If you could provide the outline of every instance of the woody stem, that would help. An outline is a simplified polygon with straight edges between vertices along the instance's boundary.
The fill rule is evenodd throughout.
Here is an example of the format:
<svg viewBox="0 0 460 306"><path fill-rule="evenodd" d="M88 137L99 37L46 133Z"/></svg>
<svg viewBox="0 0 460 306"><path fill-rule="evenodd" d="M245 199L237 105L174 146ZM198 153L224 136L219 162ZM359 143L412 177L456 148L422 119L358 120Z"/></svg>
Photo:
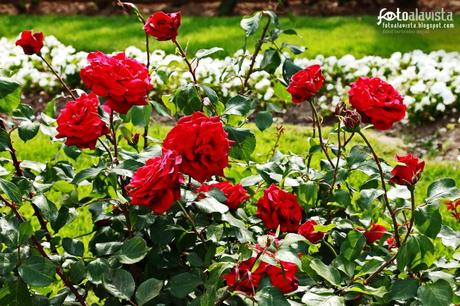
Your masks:
<svg viewBox="0 0 460 306"><path fill-rule="evenodd" d="M41 58L51 71L56 77L63 86L67 92L71 95L74 100L78 99L77 98L77 97L72 91L70 88L65 82L54 69L48 61L40 54L37 55Z"/></svg>

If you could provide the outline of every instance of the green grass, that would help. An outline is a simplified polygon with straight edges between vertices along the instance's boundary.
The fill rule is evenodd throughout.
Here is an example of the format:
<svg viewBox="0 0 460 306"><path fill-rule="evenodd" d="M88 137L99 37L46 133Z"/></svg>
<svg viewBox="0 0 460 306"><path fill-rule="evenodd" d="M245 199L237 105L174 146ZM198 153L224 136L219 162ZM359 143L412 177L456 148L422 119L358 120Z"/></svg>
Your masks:
<svg viewBox="0 0 460 306"><path fill-rule="evenodd" d="M299 44L308 47L306 56L311 57L318 54L342 56L346 54L352 54L358 57L369 55L387 56L396 51L406 52L415 49L427 51L442 49L450 51L458 51L460 46L460 16L455 16L455 28L450 30L438 30L421 33L384 34L381 29L376 26L376 16L348 17L310 17L302 16L289 18L285 17L281 18L281 23L284 28L293 28L299 33L301 37L283 35L281 41ZM22 30L31 28L37 31L41 31L48 35L54 35L64 43L73 45L76 49L85 51L98 50L108 52L122 50L131 45L144 49L144 35L139 22L131 16L0 16L0 36L15 38ZM228 55L243 47L243 30L239 26L240 17L189 17L185 16L181 27L179 39L181 43L188 44L189 50L193 52L200 48L208 48L217 46L225 49L219 56ZM160 48L173 53L173 45L169 42L162 42L152 41L151 49ZM254 42L252 38L248 44L252 46Z"/></svg>

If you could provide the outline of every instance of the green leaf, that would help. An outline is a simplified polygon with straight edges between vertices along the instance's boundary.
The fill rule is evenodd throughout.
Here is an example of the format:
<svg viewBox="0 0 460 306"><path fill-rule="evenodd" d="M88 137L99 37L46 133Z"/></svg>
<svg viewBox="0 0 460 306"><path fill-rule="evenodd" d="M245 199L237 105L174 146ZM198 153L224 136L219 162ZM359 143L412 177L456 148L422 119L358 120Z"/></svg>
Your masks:
<svg viewBox="0 0 460 306"><path fill-rule="evenodd" d="M142 260L147 254L150 248L148 248L144 239L139 236L130 239L125 242L122 247L117 254L118 254L118 258L121 263L126 264L133 264Z"/></svg>
<svg viewBox="0 0 460 306"><path fill-rule="evenodd" d="M13 202L20 203L22 202L20 189L14 184L8 181L1 178L0 179L0 190L10 198Z"/></svg>
<svg viewBox="0 0 460 306"><path fill-rule="evenodd" d="M190 293L194 291L196 287L202 284L202 281L199 275L189 272L185 272L173 276L170 280L169 284L171 291L172 295L178 298L184 298Z"/></svg>
<svg viewBox="0 0 460 306"><path fill-rule="evenodd" d="M302 53L305 52L306 48L304 46L289 44L287 43L283 43L282 46L284 48L288 48L293 54L297 55Z"/></svg>
<svg viewBox="0 0 460 306"><path fill-rule="evenodd" d="M32 303L28 287L20 278L15 280L10 280L7 284L3 284L2 288L0 290L0 305L15 306L35 305ZM2 295L4 289L8 292L7 295Z"/></svg>
<svg viewBox="0 0 460 306"><path fill-rule="evenodd" d="M341 282L341 276L339 271L334 267L325 265L320 259L315 258L310 262L310 266L318 275L319 276L323 278L331 284L335 286L339 286Z"/></svg>
<svg viewBox="0 0 460 306"><path fill-rule="evenodd" d="M442 225L439 235L443 244L444 245L451 248L455 250L456 249L460 246L460 233L445 225Z"/></svg>
<svg viewBox="0 0 460 306"><path fill-rule="evenodd" d="M205 85L201 85L201 87L211 102L211 103L216 104L218 101L218 97L216 92L210 87Z"/></svg>
<svg viewBox="0 0 460 306"><path fill-rule="evenodd" d="M72 183L76 185L85 180L85 179L97 177L96 176L105 168L101 167L98 167L94 168L88 168L81 171L74 177Z"/></svg>
<svg viewBox="0 0 460 306"><path fill-rule="evenodd" d="M362 293L367 295L374 296L382 299L387 292L384 286L376 288L364 285L357 283L345 290L347 292L355 292Z"/></svg>
<svg viewBox="0 0 460 306"><path fill-rule="evenodd" d="M254 16L250 17L243 18L240 23L240 25L243 29L245 31L246 37L248 37L254 34L257 30L259 26L262 15L259 11Z"/></svg>
<svg viewBox="0 0 460 306"><path fill-rule="evenodd" d="M10 150L11 142L9 134L3 129L0 129L0 151L3 151Z"/></svg>
<svg viewBox="0 0 460 306"><path fill-rule="evenodd" d="M429 185L428 189L426 202L434 202L440 199L444 199L446 198L452 200L460 196L460 192L456 186L456 181L450 178L444 178L446 179L441 179L434 182Z"/></svg>
<svg viewBox="0 0 460 306"><path fill-rule="evenodd" d="M288 59L286 59L283 64L282 70L283 74L283 78L288 85L292 76L293 75L297 72L301 70L302 70L302 68L296 65L292 60Z"/></svg>
<svg viewBox="0 0 460 306"><path fill-rule="evenodd" d="M138 306L141 306L158 296L161 290L163 285L163 281L154 278L150 278L139 285L135 295Z"/></svg>
<svg viewBox="0 0 460 306"><path fill-rule="evenodd" d="M407 300L411 299L417 295L417 290L419 286L417 281L412 279L407 279L403 280L396 280L392 285L390 289L390 295L389 295L391 300Z"/></svg>
<svg viewBox="0 0 460 306"><path fill-rule="evenodd" d="M13 271L16 266L17 260L17 254L15 253L0 253L0 275L6 275L12 271Z"/></svg>
<svg viewBox="0 0 460 306"><path fill-rule="evenodd" d="M67 253L72 255L81 257L84 253L84 244L80 241L75 239L67 238L63 238L62 243L62 245L64 249Z"/></svg>
<svg viewBox="0 0 460 306"><path fill-rule="evenodd" d="M259 111L256 116L255 121L257 128L261 131L263 131L271 126L273 122L273 118L271 113L267 111Z"/></svg>
<svg viewBox="0 0 460 306"><path fill-rule="evenodd" d="M106 259L98 258L89 263L87 266L88 280L97 285L102 283L103 277L103 275L109 271L109 265Z"/></svg>
<svg viewBox="0 0 460 306"><path fill-rule="evenodd" d="M31 256L26 259L18 269L19 274L24 281L29 285L33 287L45 287L49 285L55 281L55 267L53 263L47 259L40 256Z"/></svg>
<svg viewBox="0 0 460 306"><path fill-rule="evenodd" d="M311 292L307 292L302 298L302 303L307 306L344 306L345 302L344 298L340 296L332 295L329 293L322 294L318 294Z"/></svg>
<svg viewBox="0 0 460 306"><path fill-rule="evenodd" d="M256 138L250 129L236 128L226 126L225 129L227 131L229 138L235 142L231 147L230 152L230 156L236 159L245 160L249 160L256 146Z"/></svg>
<svg viewBox="0 0 460 306"><path fill-rule="evenodd" d="M18 133L20 138L25 142L32 139L37 135L40 125L38 122L24 121L19 125L18 129Z"/></svg>
<svg viewBox="0 0 460 306"><path fill-rule="evenodd" d="M152 107L149 103L148 105L140 106L133 106L129 112L129 114L131 117L131 122L136 126L140 127L144 127L148 125L149 124L152 112Z"/></svg>
<svg viewBox="0 0 460 306"><path fill-rule="evenodd" d="M423 305L430 306L436 305L437 306L446 306L450 305L453 297L453 291L450 285L447 281L443 280L439 280L434 283L422 285L418 290L417 295Z"/></svg>
<svg viewBox="0 0 460 306"><path fill-rule="evenodd" d="M258 305L263 306L289 306L290 304L279 289L274 287L265 287L263 288L257 292L256 297L255 297L258 302Z"/></svg>
<svg viewBox="0 0 460 306"><path fill-rule="evenodd" d="M32 225L30 221L27 221L20 224L19 225L19 244L22 244L26 242L34 233L34 231Z"/></svg>
<svg viewBox="0 0 460 306"><path fill-rule="evenodd" d="M9 79L0 78L0 112L5 113L10 113L19 106L21 98L21 93L20 84L16 82Z"/></svg>
<svg viewBox="0 0 460 306"><path fill-rule="evenodd" d="M212 197L206 197L196 202L195 205L202 211L209 214L210 213L217 213L215 212L222 214L226 213L229 209L227 205L223 204L214 198Z"/></svg>
<svg viewBox="0 0 460 306"><path fill-rule="evenodd" d="M420 232L433 239L437 236L441 229L442 222L442 218L438 208L431 205L425 205L427 206L417 208L415 212L415 223L416 227Z"/></svg>
<svg viewBox="0 0 460 306"><path fill-rule="evenodd" d="M217 47L212 47L214 48L206 49L200 49L196 52L195 57L199 59L206 57L213 54L224 50L223 48Z"/></svg>
<svg viewBox="0 0 460 306"><path fill-rule="evenodd" d="M360 255L363 248L366 244L366 240L364 236L361 232L354 230L353 230L349 232L345 241L341 246L341 254L346 260L350 261L355 259Z"/></svg>
<svg viewBox="0 0 460 306"><path fill-rule="evenodd" d="M240 95L238 95L231 98L226 102L225 106L224 115L235 115L246 116L250 113L252 112L254 104L253 100L247 97Z"/></svg>
<svg viewBox="0 0 460 306"><path fill-rule="evenodd" d="M265 51L259 68L271 74L275 72L275 71L281 63L281 58L277 50L272 48L270 48L266 50Z"/></svg>
<svg viewBox="0 0 460 306"><path fill-rule="evenodd" d="M133 278L131 274L125 270L121 269L115 269L117 270L112 270L104 274L103 279L103 284L104 288L114 296L121 299L125 300L129 300L133 294L135 289L135 283Z"/></svg>

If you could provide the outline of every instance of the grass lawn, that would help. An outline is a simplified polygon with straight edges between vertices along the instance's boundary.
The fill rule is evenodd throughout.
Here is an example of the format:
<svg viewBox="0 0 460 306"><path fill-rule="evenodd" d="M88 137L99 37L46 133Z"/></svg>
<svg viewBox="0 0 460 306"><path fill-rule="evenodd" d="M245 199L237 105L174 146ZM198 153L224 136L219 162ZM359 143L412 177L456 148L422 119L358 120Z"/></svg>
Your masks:
<svg viewBox="0 0 460 306"><path fill-rule="evenodd" d="M416 49L427 51L442 49L449 51L460 51L460 16L455 16L455 29L430 31L426 33L383 34L381 29L376 26L376 16L355 17L309 17L304 16L291 18L284 17L280 20L284 28L294 28L301 36L283 35L282 40L287 42L299 44L307 47L306 56L311 57L318 54L342 56L346 54L352 54L358 57L369 55L387 56L396 51L404 52ZM91 51L96 49L107 52L122 50L131 44L144 49L144 36L141 27L134 16L0 16L0 36L13 38L24 29L31 29L44 32L45 35L54 35L65 44L71 44L79 50ZM219 56L228 55L243 47L243 32L239 25L240 17L189 17L185 16L181 27L179 39L183 44L188 44L189 49L193 52L200 48L208 48L217 46L225 49ZM166 49L169 53L174 51L173 45L168 42L161 42L153 41L150 47ZM255 41L251 40L249 45L253 46Z"/></svg>

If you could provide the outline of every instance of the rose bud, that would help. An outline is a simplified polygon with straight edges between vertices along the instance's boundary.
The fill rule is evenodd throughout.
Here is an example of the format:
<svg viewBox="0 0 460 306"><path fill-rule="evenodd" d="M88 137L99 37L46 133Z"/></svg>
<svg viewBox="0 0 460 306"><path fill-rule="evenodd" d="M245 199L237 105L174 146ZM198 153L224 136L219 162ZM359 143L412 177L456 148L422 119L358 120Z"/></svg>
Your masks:
<svg viewBox="0 0 460 306"><path fill-rule="evenodd" d="M346 129L350 132L354 132L358 130L359 130L360 125L361 121L361 117L359 113L353 110L345 110L342 115L342 121Z"/></svg>
<svg viewBox="0 0 460 306"><path fill-rule="evenodd" d="M319 232L314 230L314 226L318 223L314 220L307 220L306 222L301 225L298 229L298 233L306 238L312 243L316 243L318 242L324 237L325 233L323 232Z"/></svg>
<svg viewBox="0 0 460 306"><path fill-rule="evenodd" d="M155 37L158 41L162 41L171 40L175 41L178 34L178 30L180 26L181 22L181 12L167 13L160 11L151 15L147 20L144 26L144 31L149 35Z"/></svg>
<svg viewBox="0 0 460 306"><path fill-rule="evenodd" d="M297 232L302 216L302 209L297 200L296 196L294 194L284 191L273 184L265 190L262 198L260 198L257 204L257 216L262 219L265 225L268 230L277 230L279 225L281 232Z"/></svg>
<svg viewBox="0 0 460 306"><path fill-rule="evenodd" d="M393 125L395 123L402 120L405 116L406 112L406 107L403 102L403 97L388 83L378 78L371 78L361 77L351 85L351 89L349 91L349 103L360 113L363 122L373 124L376 129L383 130L390 129Z"/></svg>
<svg viewBox="0 0 460 306"><path fill-rule="evenodd" d="M43 46L43 41L44 37L42 32L33 33L29 30L26 30L22 32L20 37L16 42L16 46L20 46L23 50L26 55L39 54L40 54L41 49Z"/></svg>
<svg viewBox="0 0 460 306"><path fill-rule="evenodd" d="M396 156L398 163L391 172L392 176L390 182L400 185L411 186L415 185L420 178L424 168L425 162L415 157L411 154L408 154L404 156Z"/></svg>
<svg viewBox="0 0 460 306"><path fill-rule="evenodd" d="M292 96L292 100L294 104L299 104L307 100L316 95L316 93L320 90L322 86L324 81L324 77L321 72L321 69L319 65L313 65L299 71L292 76L289 84L287 90Z"/></svg>
<svg viewBox="0 0 460 306"><path fill-rule="evenodd" d="M135 133L132 138L132 143L135 145L137 145L139 141L140 134L139 133Z"/></svg>
<svg viewBox="0 0 460 306"><path fill-rule="evenodd" d="M368 243L371 244L376 241L380 240L380 239L383 235L383 234L387 232L387 228L382 225L378 224L372 224L370 228L364 232L364 235Z"/></svg>
<svg viewBox="0 0 460 306"><path fill-rule="evenodd" d="M85 148L94 149L97 141L100 136L108 134L109 130L105 123L99 116L98 111L99 100L95 94L91 93L92 94L83 94L74 101L68 102L62 110L57 118L57 133L56 138L66 138L65 144L69 146L74 145L81 149Z"/></svg>
<svg viewBox="0 0 460 306"><path fill-rule="evenodd" d="M346 110L346 104L342 102L338 104L335 109L335 115L338 116L342 116L344 111Z"/></svg>

